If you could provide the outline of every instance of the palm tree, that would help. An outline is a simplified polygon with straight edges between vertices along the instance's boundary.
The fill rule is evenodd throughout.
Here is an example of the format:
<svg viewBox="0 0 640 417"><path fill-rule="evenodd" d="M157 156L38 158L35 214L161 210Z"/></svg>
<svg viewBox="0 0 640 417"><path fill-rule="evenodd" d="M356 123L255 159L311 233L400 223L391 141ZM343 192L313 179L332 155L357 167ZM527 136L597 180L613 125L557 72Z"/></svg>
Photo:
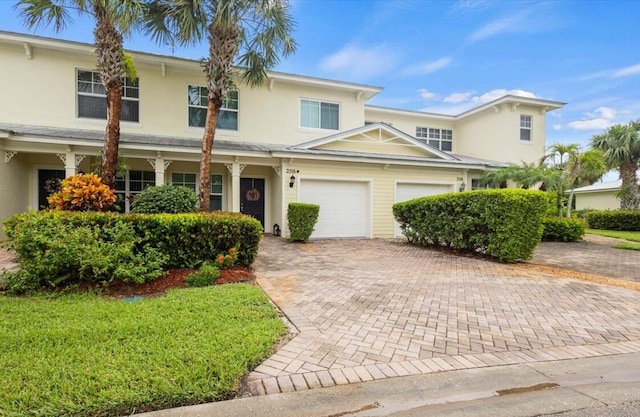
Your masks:
<svg viewBox="0 0 640 417"><path fill-rule="evenodd" d="M103 157L101 172L102 182L114 189L120 134L120 117L122 105L122 79L128 74L123 45L123 35L129 33L139 20L143 10L143 0L19 0L15 7L29 29L42 25L52 25L56 32L62 31L71 19L69 11L73 10L82 15L91 15L95 20L94 34L97 68L106 91L107 119Z"/></svg>
<svg viewBox="0 0 640 417"><path fill-rule="evenodd" d="M570 191L567 206L567 217L570 217L575 188L581 186L590 184L601 179L607 170L604 155L599 149L591 149L584 152L572 153L567 161L567 182L569 183Z"/></svg>
<svg viewBox="0 0 640 417"><path fill-rule="evenodd" d="M572 156L571 155L579 152L579 145L575 144L554 144L549 147L549 153L544 156L542 160L543 163L548 161L550 159L555 162L556 157L558 157L559 161L556 166L560 167L560 168L564 167L565 162L564 159L564 155Z"/></svg>
<svg viewBox="0 0 640 417"><path fill-rule="evenodd" d="M636 121L632 121L625 125L621 124L617 124L610 127L603 133L595 136L591 139L591 146L604 152L604 157L608 169L619 169L619 176L622 181L621 189L618 195L621 209L635 210L639 209L640 203L640 197L638 187L637 171L640 163L640 120Z"/></svg>
<svg viewBox="0 0 640 417"><path fill-rule="evenodd" d="M276 65L282 57L294 53L296 45L291 35L294 25L289 13L289 6L287 0L152 0L148 6L145 22L145 28L158 43L175 43L184 45L196 43L206 37L208 41L208 56L203 60L208 96L208 104L202 144L202 151L200 167L200 210L210 211L210 175L211 153L220 109L227 94L234 86L238 78L251 87L261 85L267 78L266 70Z"/></svg>

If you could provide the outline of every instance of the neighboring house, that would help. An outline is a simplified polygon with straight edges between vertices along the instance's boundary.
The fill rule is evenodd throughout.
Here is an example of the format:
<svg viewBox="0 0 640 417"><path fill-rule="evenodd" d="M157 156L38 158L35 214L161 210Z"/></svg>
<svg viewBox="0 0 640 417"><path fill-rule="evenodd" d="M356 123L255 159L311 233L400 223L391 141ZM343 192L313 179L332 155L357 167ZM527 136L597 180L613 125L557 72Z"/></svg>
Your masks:
<svg viewBox="0 0 640 417"><path fill-rule="evenodd" d="M605 210L608 209L620 209L620 201L616 195L620 190L622 183L621 179L613 181L598 183L574 189L575 195L575 206L576 210L591 209Z"/></svg>
<svg viewBox="0 0 640 417"><path fill-rule="evenodd" d="M212 155L211 208L251 214L260 220L268 233L277 223L287 235L286 213L289 202L311 202L320 204L320 218L312 237L391 237L400 235L392 215L393 203L426 195L476 188L483 171L510 162L537 161L545 152L545 114L565 105L556 101L506 96L456 116L385 108L365 104L382 89L365 85L269 71L265 86L252 89L242 85L228 95L221 112ZM100 165L106 115L105 94L96 71L93 45L0 31L0 159L0 222L13 214L45 206L50 182ZM197 189L201 143L206 105L206 90L200 61L133 51L139 78L124 85L120 153L130 170L117 181L117 192L124 198L123 211L128 211L130 200L147 186L171 183Z"/></svg>

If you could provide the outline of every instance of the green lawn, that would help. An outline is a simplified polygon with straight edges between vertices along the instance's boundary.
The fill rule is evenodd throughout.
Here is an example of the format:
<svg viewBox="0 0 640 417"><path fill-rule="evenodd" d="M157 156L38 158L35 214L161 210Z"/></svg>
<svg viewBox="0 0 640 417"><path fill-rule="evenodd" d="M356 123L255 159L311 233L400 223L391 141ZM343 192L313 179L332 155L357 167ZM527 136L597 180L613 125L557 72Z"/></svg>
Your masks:
<svg viewBox="0 0 640 417"><path fill-rule="evenodd" d="M640 232L628 231L603 230L596 229L587 229L585 233L623 239L636 242L640 242Z"/></svg>
<svg viewBox="0 0 640 417"><path fill-rule="evenodd" d="M624 249L631 250L640 251L640 243L633 243L621 242L623 243L619 243L614 247L620 249Z"/></svg>
<svg viewBox="0 0 640 417"><path fill-rule="evenodd" d="M257 286L237 284L172 291L165 297L128 302L84 294L24 298L0 297L0 416L111 416L224 399L229 397L238 387L242 377L268 355L286 330L267 297Z"/></svg>

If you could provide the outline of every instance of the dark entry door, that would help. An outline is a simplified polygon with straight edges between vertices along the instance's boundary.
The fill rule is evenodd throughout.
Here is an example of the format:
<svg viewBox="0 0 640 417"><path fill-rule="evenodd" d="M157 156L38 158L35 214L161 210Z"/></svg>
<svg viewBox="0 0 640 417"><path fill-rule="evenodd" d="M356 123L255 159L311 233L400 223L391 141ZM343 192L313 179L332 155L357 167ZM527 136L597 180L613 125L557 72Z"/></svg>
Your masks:
<svg viewBox="0 0 640 417"><path fill-rule="evenodd" d="M38 210L44 209L49 207L47 197L52 193L58 191L59 187L59 181L65 178L65 170L58 170L40 169L38 172Z"/></svg>
<svg viewBox="0 0 640 417"><path fill-rule="evenodd" d="M264 219L265 205L264 201L265 189L265 180L258 178L240 178L240 211L245 214L250 215L260 221L264 230Z"/></svg>

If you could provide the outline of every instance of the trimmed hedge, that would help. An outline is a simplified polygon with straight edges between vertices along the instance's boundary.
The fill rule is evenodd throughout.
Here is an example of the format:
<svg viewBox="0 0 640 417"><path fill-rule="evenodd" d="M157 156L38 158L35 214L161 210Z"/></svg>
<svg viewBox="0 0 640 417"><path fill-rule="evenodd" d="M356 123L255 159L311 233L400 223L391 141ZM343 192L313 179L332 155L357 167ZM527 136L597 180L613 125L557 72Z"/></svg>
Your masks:
<svg viewBox="0 0 640 417"><path fill-rule="evenodd" d="M167 268L191 268L199 266L206 261L215 262L220 254L233 253L235 262L244 266L252 265L257 255L259 242L262 236L262 227L256 219L237 213L141 214L128 214L84 212L44 211L25 213L13 216L5 221L4 228L9 239L8 246L17 252L22 268L28 271L40 286L90 280L128 279L132 281L154 279L160 276L160 266Z"/></svg>
<svg viewBox="0 0 640 417"><path fill-rule="evenodd" d="M137 195L132 203L132 212L148 214L171 213L180 213L195 212L197 208L197 203L198 199L195 191L187 187L171 185L164 185L160 186L153 186L145 188L141 193Z"/></svg>
<svg viewBox="0 0 640 417"><path fill-rule="evenodd" d="M393 213L403 232L410 242L425 245L444 245L462 251L483 253L502 262L512 262L529 259L540 240L543 231L542 220L547 208L547 196L540 191L512 189L483 190L460 193L452 193L425 197L394 204Z"/></svg>
<svg viewBox="0 0 640 417"><path fill-rule="evenodd" d="M586 214L585 218L586 218L588 226L593 229L609 230L632 231L640 231L640 210L603 210L601 211L592 211Z"/></svg>
<svg viewBox="0 0 640 417"><path fill-rule="evenodd" d="M287 217L291 240L296 241L307 241L311 235L317 222L319 214L320 206L315 204L305 203L290 203L288 207Z"/></svg>
<svg viewBox="0 0 640 417"><path fill-rule="evenodd" d="M586 225L584 221L578 218L545 217L543 220L543 224L544 228L542 236L542 241L553 241L574 242L582 239L586 229Z"/></svg>

